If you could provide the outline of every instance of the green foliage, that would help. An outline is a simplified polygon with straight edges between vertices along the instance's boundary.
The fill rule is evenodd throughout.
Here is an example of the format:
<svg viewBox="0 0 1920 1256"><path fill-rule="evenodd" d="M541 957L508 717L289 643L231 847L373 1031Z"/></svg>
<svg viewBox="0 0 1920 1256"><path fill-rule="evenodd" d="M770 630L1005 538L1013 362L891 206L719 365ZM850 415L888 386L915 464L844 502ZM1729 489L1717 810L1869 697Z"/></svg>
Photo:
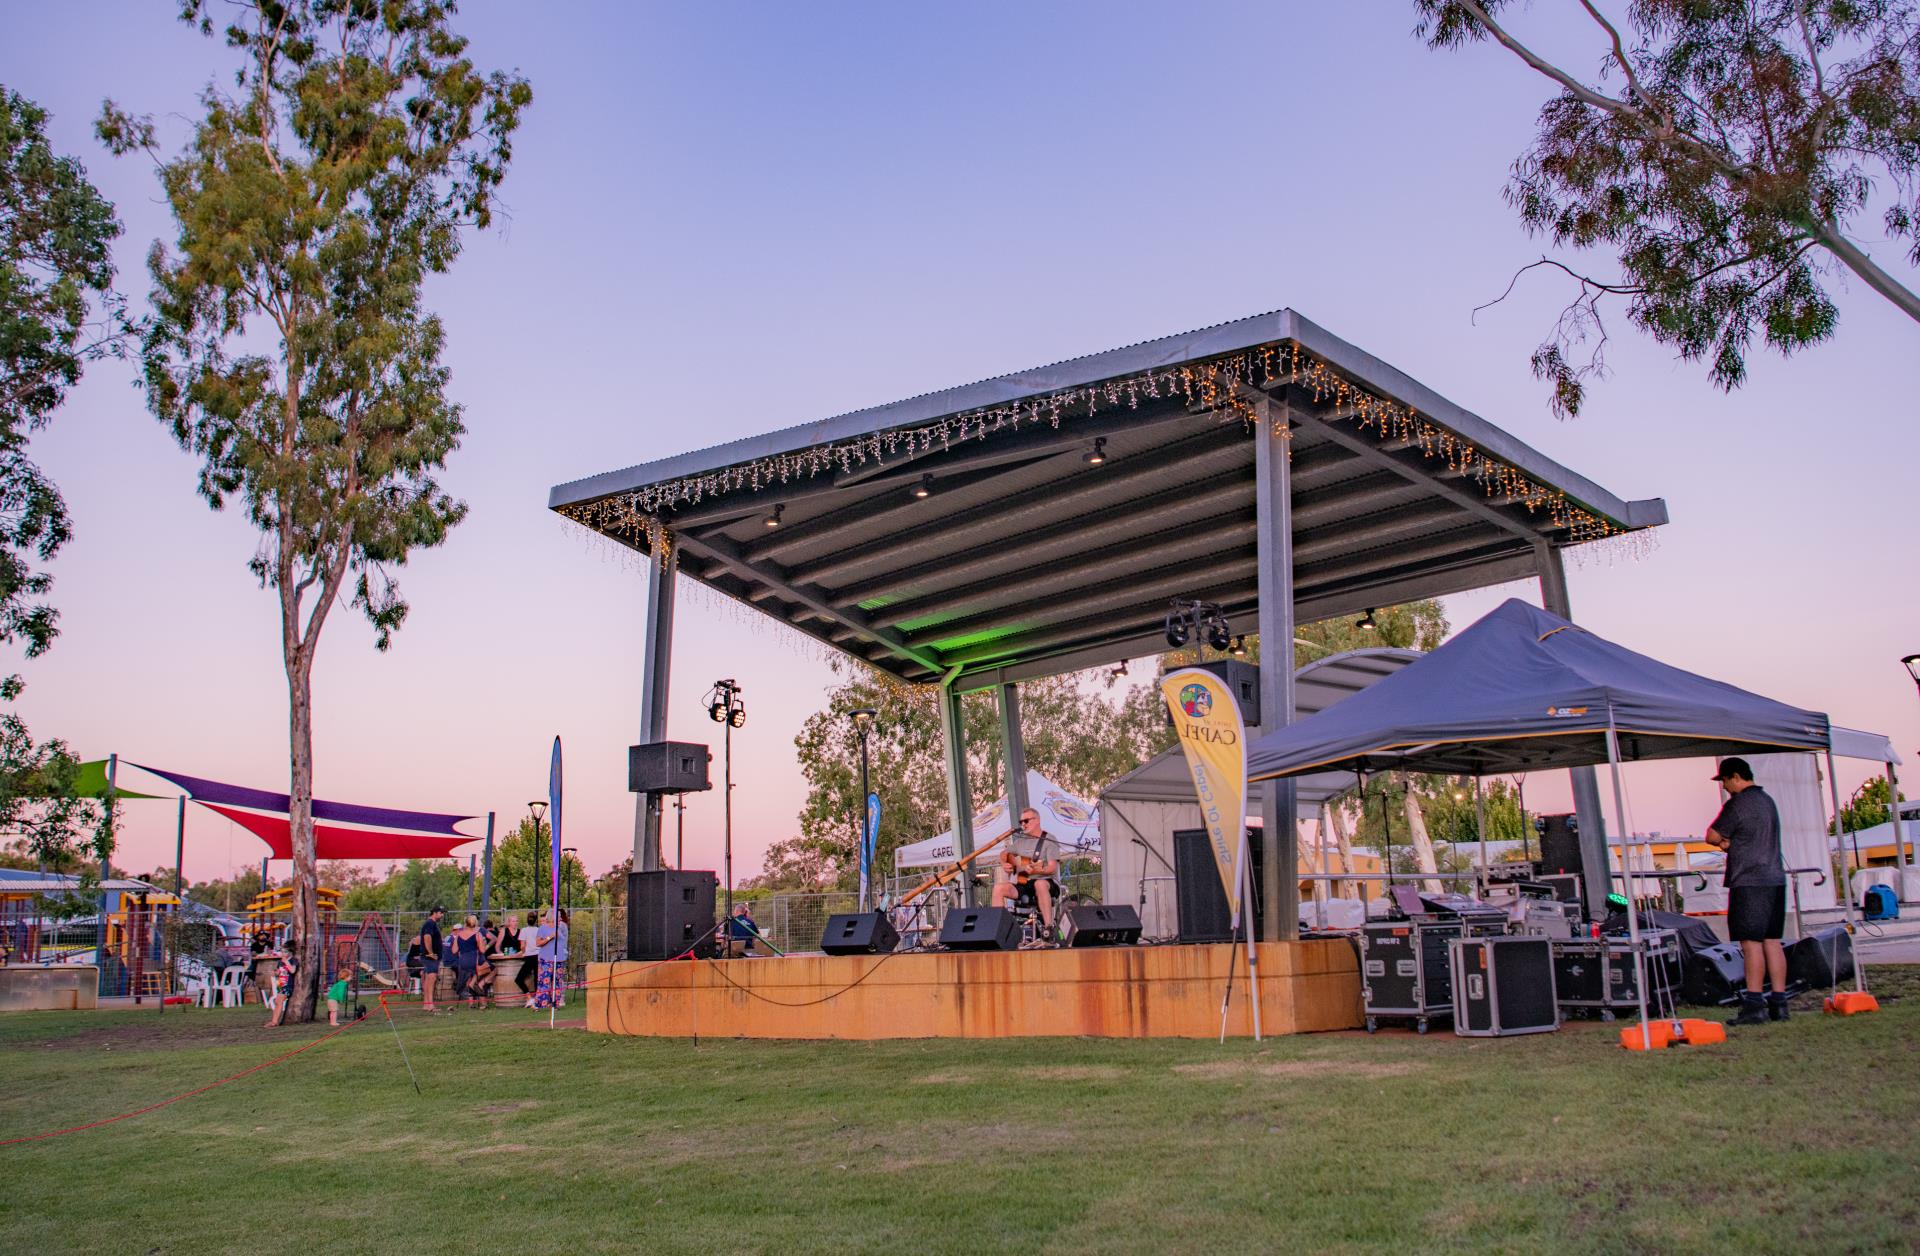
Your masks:
<svg viewBox="0 0 1920 1256"><path fill-rule="evenodd" d="M1756 333L1783 356L1831 337L1838 317L1822 276L1842 266L1916 320L1920 303L1911 283L1886 272L1850 239L1878 190L1892 198L1883 218L1887 235L1910 242L1905 262L1920 266L1920 17L1910 0L1755 0L1751 3L1633 0L1622 31L1589 4L1601 71L1590 80L1547 62L1500 23L1511 0L1415 0L1419 35L1437 49L1492 38L1562 88L1542 109L1532 145L1516 160L1506 196L1528 231L1569 249L1604 249L1616 256L1618 277L1597 280L1543 258L1579 281L1578 294L1532 358L1536 375L1550 382L1557 413L1577 413L1589 378L1605 370L1602 301L1623 297L1631 322L1690 361L1706 361L1712 381L1730 391L1746 378L1746 353ZM1593 344L1584 364L1568 357L1583 342Z"/></svg>
<svg viewBox="0 0 1920 1256"><path fill-rule="evenodd" d="M552 906L551 827L543 821L536 825L531 816L526 816L496 847L493 863L493 901L497 911L516 909L523 911L537 904ZM590 901L593 895L583 865L576 855L563 854L561 900L563 905L570 899L577 907Z"/></svg>
<svg viewBox="0 0 1920 1256"><path fill-rule="evenodd" d="M1889 794L1891 787L1887 777L1883 774L1868 779L1855 790L1843 808L1838 823L1840 832L1856 832L1891 821L1891 812ZM1829 833L1836 832L1834 824L1830 822ZM1903 791L1898 798L1904 802L1905 796Z"/></svg>
<svg viewBox="0 0 1920 1256"><path fill-rule="evenodd" d="M464 864L437 860L413 859L390 871L385 879L351 887L343 896L342 909L349 911L377 910L386 913L424 913L436 905L443 906L455 920L464 914L469 872Z"/></svg>
<svg viewBox="0 0 1920 1256"><path fill-rule="evenodd" d="M43 655L57 634L57 611L44 600L53 578L30 564L53 559L72 533L66 507L57 487L27 455L29 434L46 426L89 361L121 352L129 333L122 302L112 293L111 243L122 231L111 204L99 194L76 159L55 154L45 138L46 111L0 84L0 642L23 642L27 658ZM21 835L33 866L66 867L89 836L95 854L103 859L113 850L112 818L102 806L73 796L78 763L60 740L37 742L11 705L23 688L20 676L0 677L0 701L10 705L0 716L0 829Z"/></svg>
<svg viewBox="0 0 1920 1256"><path fill-rule="evenodd" d="M259 867L246 867L230 878L210 880L198 883L189 882L185 896L190 901L230 914L238 914L244 911L248 903L264 889Z"/></svg>
<svg viewBox="0 0 1920 1256"><path fill-rule="evenodd" d="M763 875L748 884L781 889L851 889L857 882L856 840L865 810L860 787L860 750L849 712L866 707L879 711L869 741L870 779L883 804L877 866L888 869L892 850L950 828L937 688L900 686L859 665L853 665L849 680L829 693L827 708L808 719L795 743L809 788L797 836L770 847ZM1082 797L1093 797L1107 783L1172 743L1161 698L1150 685L1130 689L1117 704L1092 691L1085 672L1020 685L1022 728L1028 766ZM962 697L971 798L976 808L1003 793L1002 753L995 696L981 691Z"/></svg>

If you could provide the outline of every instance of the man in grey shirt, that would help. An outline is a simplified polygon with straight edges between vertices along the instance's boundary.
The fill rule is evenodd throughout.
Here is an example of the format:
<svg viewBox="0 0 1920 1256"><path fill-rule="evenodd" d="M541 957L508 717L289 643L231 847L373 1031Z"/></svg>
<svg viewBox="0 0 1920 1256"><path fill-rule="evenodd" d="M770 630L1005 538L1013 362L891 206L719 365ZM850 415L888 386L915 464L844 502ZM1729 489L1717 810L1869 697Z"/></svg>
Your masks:
<svg viewBox="0 0 1920 1256"><path fill-rule="evenodd" d="M1030 806L1021 812L1017 828L1001 858L992 896L993 906L1003 907L1013 900L1033 901L1049 934L1054 924L1054 905L1057 899L1060 849L1058 842L1043 830L1038 812Z"/></svg>
<svg viewBox="0 0 1920 1256"><path fill-rule="evenodd" d="M1746 1026L1788 1020L1786 959L1782 942L1785 920L1786 882L1777 807L1761 787L1754 783L1752 769L1743 758L1723 759L1714 777L1729 797L1707 831L1705 841L1726 852L1724 881L1729 893L1728 920L1730 940L1740 943L1744 960L1746 985L1740 1013L1729 1024Z"/></svg>

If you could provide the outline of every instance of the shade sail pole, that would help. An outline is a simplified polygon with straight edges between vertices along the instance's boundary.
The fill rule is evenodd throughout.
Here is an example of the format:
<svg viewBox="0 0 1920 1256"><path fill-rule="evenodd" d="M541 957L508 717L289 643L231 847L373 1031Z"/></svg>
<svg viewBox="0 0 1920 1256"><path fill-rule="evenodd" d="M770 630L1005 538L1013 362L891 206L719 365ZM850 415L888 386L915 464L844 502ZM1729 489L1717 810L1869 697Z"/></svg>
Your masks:
<svg viewBox="0 0 1920 1256"><path fill-rule="evenodd" d="M1631 861L1627 856L1628 848L1623 839L1622 848L1623 883L1626 898L1630 945L1633 952L1636 980L1636 999L1643 1047L1650 1050L1652 1046L1647 1007L1647 971L1638 922L1638 907L1635 897ZM1617 820L1624 836L1626 830L1624 798L1619 749L1612 707L1609 703L1606 739ZM1610 865L1601 869L1610 878Z"/></svg>
<svg viewBox="0 0 1920 1256"><path fill-rule="evenodd" d="M666 549L664 554L654 553L648 563L648 619L643 662L640 740L645 744L665 740L678 553L678 547L663 535L655 544ZM660 841L665 795L654 793L637 794L633 852L633 869L650 872L660 867Z"/></svg>
<svg viewBox="0 0 1920 1256"><path fill-rule="evenodd" d="M1474 792L1481 881L1481 892L1484 894L1489 883L1489 865L1487 839L1487 826L1481 776L1475 775L1474 780Z"/></svg>
<svg viewBox="0 0 1920 1256"><path fill-rule="evenodd" d="M1263 651L1259 674L1260 732L1269 733L1292 724L1296 706L1292 643L1295 635L1293 528L1290 474L1290 409L1262 393L1255 402L1257 626ZM1297 939L1299 914L1297 787L1293 778L1266 780L1255 786L1257 807L1262 818L1264 918L1251 917L1252 903L1249 898L1249 940L1257 927L1263 940L1278 941Z"/></svg>
<svg viewBox="0 0 1920 1256"><path fill-rule="evenodd" d="M1827 774L1834 819L1833 826L1836 836L1842 836L1841 806L1838 792L1833 753L1830 744L1826 751ZM1843 908L1843 915L1850 948L1856 933L1852 910L1850 878L1843 878L1840 896ZM1856 951L1854 958L1856 992L1865 992L1864 963ZM1898 900L1900 887L1896 887L1895 896Z"/></svg>

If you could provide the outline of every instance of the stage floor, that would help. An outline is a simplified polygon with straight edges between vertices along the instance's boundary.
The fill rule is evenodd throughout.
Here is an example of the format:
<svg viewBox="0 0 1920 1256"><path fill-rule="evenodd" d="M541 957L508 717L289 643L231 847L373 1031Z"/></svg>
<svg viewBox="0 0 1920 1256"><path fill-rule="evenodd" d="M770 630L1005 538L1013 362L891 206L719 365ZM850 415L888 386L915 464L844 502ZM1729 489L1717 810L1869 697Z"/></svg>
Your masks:
<svg viewBox="0 0 1920 1256"><path fill-rule="evenodd" d="M589 1030L642 1036L812 1039L973 1038L1053 1036L1206 1038L1219 1035L1221 1002L1231 962L1234 982L1226 1032L1235 1036L1251 1036L1245 949L1216 944L961 953L904 953L885 956L807 956L719 961L589 964L585 995ZM1337 939L1258 944L1263 1034L1275 1035L1357 1028L1364 1023L1357 960L1351 943Z"/></svg>

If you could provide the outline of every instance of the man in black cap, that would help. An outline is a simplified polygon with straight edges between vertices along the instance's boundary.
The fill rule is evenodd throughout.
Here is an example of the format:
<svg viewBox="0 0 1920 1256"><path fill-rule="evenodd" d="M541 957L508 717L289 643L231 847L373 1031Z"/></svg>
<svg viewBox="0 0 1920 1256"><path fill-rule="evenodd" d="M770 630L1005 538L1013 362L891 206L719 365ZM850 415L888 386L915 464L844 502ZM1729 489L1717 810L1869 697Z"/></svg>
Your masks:
<svg viewBox="0 0 1920 1256"><path fill-rule="evenodd" d="M1705 841L1726 852L1724 881L1729 893L1728 920L1730 940L1740 943L1744 960L1746 986L1740 1012L1729 1024L1747 1026L1788 1020L1786 959L1782 943L1786 902L1786 878L1781 848L1779 811L1769 796L1754 781L1751 767L1742 757L1723 760L1714 776L1729 797L1707 831Z"/></svg>

